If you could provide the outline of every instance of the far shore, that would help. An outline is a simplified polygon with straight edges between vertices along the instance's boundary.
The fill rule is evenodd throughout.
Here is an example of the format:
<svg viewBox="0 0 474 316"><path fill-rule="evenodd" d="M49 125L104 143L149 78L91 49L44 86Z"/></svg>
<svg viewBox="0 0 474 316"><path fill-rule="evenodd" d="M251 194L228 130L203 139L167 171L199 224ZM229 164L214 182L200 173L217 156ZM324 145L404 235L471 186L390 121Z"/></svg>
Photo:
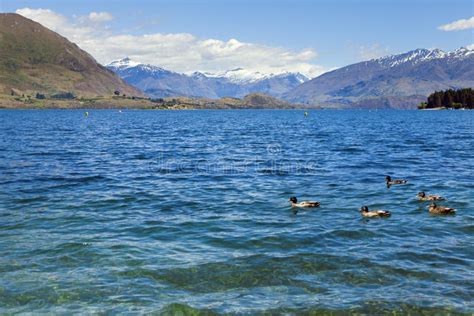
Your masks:
<svg viewBox="0 0 474 316"><path fill-rule="evenodd" d="M280 101L275 104L271 101L264 100L264 102L255 104L248 104L246 100L234 98L209 99L201 98L173 97L155 100L146 98L114 96L110 97L102 97L82 98L66 99L36 98L29 96L12 96L0 95L0 109L124 109L157 110L183 110L206 109L320 109L320 107L308 106L297 104L292 104Z"/></svg>
<svg viewBox="0 0 474 316"><path fill-rule="evenodd" d="M69 99L39 99L30 97L0 96L0 109L33 109L37 110L44 109L117 109L144 110L188 110L211 109L297 109L320 109L320 107L306 106L299 104L277 104L267 103L251 105L244 103L243 99L229 98L224 98L216 100L210 99L202 99L181 97L160 99L155 100L143 98L105 97Z"/></svg>
<svg viewBox="0 0 474 316"><path fill-rule="evenodd" d="M419 109L425 111L429 111L446 110L471 110L468 108L453 108L441 107L438 107L434 108L427 108Z"/></svg>
<svg viewBox="0 0 474 316"><path fill-rule="evenodd" d="M426 110L424 111L429 110L447 110L447 108L445 107L438 107L434 108L424 108L420 110Z"/></svg>
<svg viewBox="0 0 474 316"><path fill-rule="evenodd" d="M86 98L64 99L40 99L29 97L10 96L0 95L0 109L37 110L58 109L69 110L67 109L86 110L114 109L121 110L205 110L260 109L284 110L288 109L311 110L367 110L371 111L386 110L395 110L397 109L374 108L346 108L336 107L314 106L298 104L272 104L271 102L263 104L251 105L244 103L242 99L231 98L213 99L179 97L154 100L146 98L120 97L102 97ZM425 111L450 110L450 108L442 107L419 109ZM469 110L465 108L460 108L456 110Z"/></svg>
<svg viewBox="0 0 474 316"><path fill-rule="evenodd" d="M0 109L123 109L127 108L148 109L163 109L167 107L147 99L130 99L107 97L102 97L83 99L41 99L10 96L0 96Z"/></svg>

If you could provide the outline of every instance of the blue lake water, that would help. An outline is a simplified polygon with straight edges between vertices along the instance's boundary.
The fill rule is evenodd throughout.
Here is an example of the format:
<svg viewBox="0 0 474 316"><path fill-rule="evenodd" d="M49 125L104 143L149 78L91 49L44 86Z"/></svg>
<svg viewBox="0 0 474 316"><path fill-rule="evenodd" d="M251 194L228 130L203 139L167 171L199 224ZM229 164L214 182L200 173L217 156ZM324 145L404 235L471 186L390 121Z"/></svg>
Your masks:
<svg viewBox="0 0 474 316"><path fill-rule="evenodd" d="M474 190L473 111L313 111L305 118L302 111L241 110L211 111L139 111L89 110L89 116L78 110L11 111L3 109L0 113L0 313L33 312L57 313L80 312L131 313L135 312L192 313L254 313L355 312L371 314L392 313L474 313ZM420 191L446 196L449 200L443 203L458 209L456 216L430 216L425 203L418 202L414 196ZM293 214L287 200L290 196L321 201L321 207ZM390 210L393 216L387 219L363 220L358 211L362 205ZM384 181L386 174L409 180L407 185L386 187Z"/></svg>

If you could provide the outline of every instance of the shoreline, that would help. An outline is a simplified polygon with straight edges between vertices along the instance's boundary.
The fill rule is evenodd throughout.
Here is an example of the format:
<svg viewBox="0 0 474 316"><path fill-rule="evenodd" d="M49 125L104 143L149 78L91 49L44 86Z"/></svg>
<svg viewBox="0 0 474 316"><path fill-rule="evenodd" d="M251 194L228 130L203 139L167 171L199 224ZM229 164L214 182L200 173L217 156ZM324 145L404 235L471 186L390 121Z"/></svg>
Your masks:
<svg viewBox="0 0 474 316"><path fill-rule="evenodd" d="M39 99L30 97L8 96L0 96L0 109L100 109L125 109L148 110L188 110L211 109L217 109L221 110L228 109L304 109L320 109L320 107L314 106L306 106L299 104L291 104L278 100L270 99L255 103L244 99L229 98L213 99L198 98L176 97L154 100L146 98L103 97L70 99Z"/></svg>
<svg viewBox="0 0 474 316"><path fill-rule="evenodd" d="M444 107L419 109L415 107L411 109L377 108L363 108L333 107L312 106L299 104L272 104L258 105L246 104L240 99L230 99L235 102L229 102L229 99L197 99L180 97L174 98L169 98L159 101L141 98L113 98L99 97L87 99L47 99L25 98L20 101L18 97L0 96L0 110L345 110L388 111L410 110L425 111L458 110L471 110L468 108L453 109Z"/></svg>

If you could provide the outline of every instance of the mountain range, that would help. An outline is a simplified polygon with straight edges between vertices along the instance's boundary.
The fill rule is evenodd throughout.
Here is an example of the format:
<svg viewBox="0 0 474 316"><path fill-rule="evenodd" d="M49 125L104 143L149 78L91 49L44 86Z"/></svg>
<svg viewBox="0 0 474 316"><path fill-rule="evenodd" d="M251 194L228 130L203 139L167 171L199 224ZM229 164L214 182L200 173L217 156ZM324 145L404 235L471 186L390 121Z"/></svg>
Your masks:
<svg viewBox="0 0 474 316"><path fill-rule="evenodd" d="M98 63L93 57L65 38L37 23L18 14L10 13L0 13L0 94L8 95L12 94L31 95L38 93L50 95L69 93L79 96L113 95L115 90L123 94L137 96L145 96L142 92L136 88L129 85L114 73Z"/></svg>
<svg viewBox="0 0 474 316"><path fill-rule="evenodd" d="M309 80L304 74L286 72L278 74L265 74L258 72L253 72L238 68L215 74L215 73L194 72L189 74L175 72L153 65L136 62L129 58L125 58L111 63L105 67L113 71L130 84L138 88L148 95L154 98L160 98L178 96L214 98L228 97L241 98L251 93L257 92L270 95L278 98L292 89Z"/></svg>
<svg viewBox="0 0 474 316"><path fill-rule="evenodd" d="M155 99L169 97L183 97L211 99L228 98L242 98L252 93L259 93L258 101L262 99L264 94L285 100L285 107L290 103L311 106L342 108L413 108L434 91L474 87L474 49L461 48L447 53L438 49L418 49L401 54L388 56L352 64L323 74L311 79L300 73L285 72L276 74L267 74L238 68L218 73L195 72L189 73L179 73L153 65L136 62L126 58L110 63L105 67L99 64L93 57L65 38L35 22L15 13L1 13L0 18L0 95L64 95L69 93L82 97L90 97L119 95L123 97L151 97Z"/></svg>
<svg viewBox="0 0 474 316"><path fill-rule="evenodd" d="M474 51L466 48L461 48L451 52L445 52L438 49L417 49L403 54L393 55L354 64L331 71L300 85L284 95L283 98L291 102L296 102L304 104L315 104L326 107L353 108L375 107L380 108L415 108L418 102L425 101L428 95L438 90L474 87Z"/></svg>
<svg viewBox="0 0 474 316"><path fill-rule="evenodd" d="M186 74L171 71L152 65L135 62L127 58L113 62L107 66L129 83L153 97L185 96L215 98L224 97L242 97L249 93L258 92L284 99L290 102L316 106L342 108L415 108L418 103L425 100L430 93L439 90L474 87L474 50L461 48L448 53L438 49L418 49L405 53L378 58L346 66L326 73L311 80L303 74L297 73L266 74L251 72L238 68L217 74L197 72Z"/></svg>

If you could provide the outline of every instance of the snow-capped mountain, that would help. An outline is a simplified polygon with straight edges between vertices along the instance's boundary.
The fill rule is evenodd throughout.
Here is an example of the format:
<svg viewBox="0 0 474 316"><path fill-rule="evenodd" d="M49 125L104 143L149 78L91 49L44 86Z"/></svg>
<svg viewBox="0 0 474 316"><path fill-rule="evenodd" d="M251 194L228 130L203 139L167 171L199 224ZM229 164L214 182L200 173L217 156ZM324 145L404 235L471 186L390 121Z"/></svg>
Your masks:
<svg viewBox="0 0 474 316"><path fill-rule="evenodd" d="M250 83L269 78L275 76L272 74L266 74L259 72L250 71L242 68L237 68L218 73L200 72L194 73L194 75L202 75L208 78L224 78L233 83L238 84L246 84Z"/></svg>
<svg viewBox="0 0 474 316"><path fill-rule="evenodd" d="M397 55L393 55L387 56L371 60L378 63L383 66L392 67L406 63L410 63L413 65L423 61L446 57L446 53L438 49L433 50L423 49L417 49L412 51L405 53Z"/></svg>
<svg viewBox="0 0 474 316"><path fill-rule="evenodd" d="M425 100L426 96L437 90L456 88L474 87L474 50L463 47L448 53L438 49L418 49L405 53L383 57L346 66L324 74L298 86L283 96L290 101L318 105L340 107L360 107L371 106L384 107L415 108L418 102Z"/></svg>
<svg viewBox="0 0 474 316"><path fill-rule="evenodd" d="M175 96L203 96L211 98L219 97L204 83L198 81L187 75L171 71L165 69L154 65L144 64L134 61L127 57L123 59L115 61L105 66L117 74L128 83L138 88L150 96L156 98Z"/></svg>
<svg viewBox="0 0 474 316"><path fill-rule="evenodd" d="M237 68L229 70L219 73L212 73L204 72L206 73L197 72L193 73L193 76L204 76L208 78L224 78L235 84L248 84L256 82L273 78L284 78L288 77L293 76L301 83L310 80L310 78L300 73L284 72L278 73L276 74L272 73L268 74L256 71L253 71L241 68Z"/></svg>
<svg viewBox="0 0 474 316"><path fill-rule="evenodd" d="M124 69L134 67L140 65L141 63L133 61L128 57L125 57L125 58L118 60L114 61L107 65L107 67L111 68L120 69Z"/></svg>
<svg viewBox="0 0 474 316"><path fill-rule="evenodd" d="M452 52L445 52L439 49L435 49L431 50L427 49L418 49L405 53L397 55L392 55L383 57L376 59L370 60L376 62L384 66L394 67L400 65L409 63L412 65L432 60L448 58L449 59L462 59L467 57L474 53L474 51L466 48L462 47Z"/></svg>
<svg viewBox="0 0 474 316"><path fill-rule="evenodd" d="M143 64L132 60L128 57L115 61L105 66L118 74L124 79L126 77L130 77L144 73L146 73L153 76L166 74L173 73L173 72L164 69L160 67L148 64Z"/></svg>
<svg viewBox="0 0 474 316"><path fill-rule="evenodd" d="M179 73L167 70L160 67L148 64L144 64L134 61L128 57L111 63L105 66L115 72L126 81L153 97L184 96L218 98L226 96L235 97L242 97L250 93L259 92L278 97L300 84L310 79L301 73L284 72L276 74L269 74L238 68L218 73L194 72L187 74Z"/></svg>
<svg viewBox="0 0 474 316"><path fill-rule="evenodd" d="M456 59L463 59L468 58L468 57L473 55L474 53L474 49L470 48L462 47L454 51L447 53L446 56L447 58Z"/></svg>

